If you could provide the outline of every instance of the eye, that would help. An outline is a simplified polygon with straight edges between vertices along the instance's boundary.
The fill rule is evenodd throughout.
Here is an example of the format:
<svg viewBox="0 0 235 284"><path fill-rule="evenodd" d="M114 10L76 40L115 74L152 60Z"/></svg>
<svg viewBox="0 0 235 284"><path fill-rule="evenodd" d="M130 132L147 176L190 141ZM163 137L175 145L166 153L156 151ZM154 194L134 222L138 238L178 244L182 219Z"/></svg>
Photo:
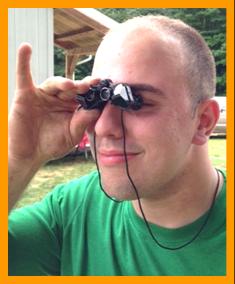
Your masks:
<svg viewBox="0 0 235 284"><path fill-rule="evenodd" d="M144 101L143 106L150 107L155 105L151 103L145 103Z"/></svg>
<svg viewBox="0 0 235 284"><path fill-rule="evenodd" d="M153 102L149 102L144 100L143 103L143 107L153 107L157 104L151 103Z"/></svg>

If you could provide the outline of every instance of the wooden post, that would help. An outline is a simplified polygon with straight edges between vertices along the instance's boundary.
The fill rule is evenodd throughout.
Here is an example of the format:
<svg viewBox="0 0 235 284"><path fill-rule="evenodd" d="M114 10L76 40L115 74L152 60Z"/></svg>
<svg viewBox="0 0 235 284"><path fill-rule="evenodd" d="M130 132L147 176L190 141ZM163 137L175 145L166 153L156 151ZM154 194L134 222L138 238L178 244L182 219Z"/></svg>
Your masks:
<svg viewBox="0 0 235 284"><path fill-rule="evenodd" d="M79 58L79 54L71 54L67 53L65 56L66 60L65 73L66 78L68 78L72 80L74 80L75 74L74 75L75 68Z"/></svg>

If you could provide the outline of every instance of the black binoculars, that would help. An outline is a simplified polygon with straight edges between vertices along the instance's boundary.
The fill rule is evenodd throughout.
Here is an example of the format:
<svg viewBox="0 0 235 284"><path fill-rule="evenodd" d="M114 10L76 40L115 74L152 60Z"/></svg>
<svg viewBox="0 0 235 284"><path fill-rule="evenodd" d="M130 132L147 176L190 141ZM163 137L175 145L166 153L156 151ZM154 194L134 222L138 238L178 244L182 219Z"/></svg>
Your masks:
<svg viewBox="0 0 235 284"><path fill-rule="evenodd" d="M107 79L101 81L98 85L91 86L87 93L80 95L76 95L76 100L84 109L89 110L94 109L98 109L102 110L108 101L109 102L114 105L119 107L124 110L138 110L142 107L143 103L142 97L133 93L130 86L126 84L113 84L111 80Z"/></svg>

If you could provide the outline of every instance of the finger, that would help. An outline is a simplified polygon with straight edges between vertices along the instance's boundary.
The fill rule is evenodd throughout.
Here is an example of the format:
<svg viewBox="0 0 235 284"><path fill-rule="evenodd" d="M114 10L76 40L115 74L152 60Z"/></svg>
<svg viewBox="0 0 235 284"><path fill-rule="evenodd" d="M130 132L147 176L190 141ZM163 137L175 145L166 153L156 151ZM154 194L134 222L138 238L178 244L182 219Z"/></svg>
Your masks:
<svg viewBox="0 0 235 284"><path fill-rule="evenodd" d="M21 89L32 88L33 86L33 82L31 74L30 65L30 61L32 52L32 48L30 44L26 43L23 43L19 46L17 54L16 73L16 85L17 89Z"/></svg>
<svg viewBox="0 0 235 284"><path fill-rule="evenodd" d="M73 100L74 102L74 99L78 93L77 89L75 88L72 89L67 91L65 91L59 92L57 95L58 98L64 101L69 101Z"/></svg>
<svg viewBox="0 0 235 284"><path fill-rule="evenodd" d="M74 113L70 126L70 131L73 145L76 145L82 138L86 129L93 123L97 120L100 115L100 111L98 110L87 111L83 109L78 110L80 111Z"/></svg>
<svg viewBox="0 0 235 284"><path fill-rule="evenodd" d="M79 94L83 94L87 92L92 85L95 85L99 83L100 82L100 78L92 77L93 76L88 76L83 79L78 81L75 81L75 86L77 90L77 91Z"/></svg>
<svg viewBox="0 0 235 284"><path fill-rule="evenodd" d="M45 92L50 95L57 95L60 93L58 92L68 91L76 87L74 81L71 80L63 77L57 76L54 77L51 77L44 81L39 87L41 89Z"/></svg>
<svg viewBox="0 0 235 284"><path fill-rule="evenodd" d="M82 80L78 81L74 81L75 87L75 88L68 90L59 92L57 95L59 98L65 101L67 101L73 99L74 99L77 94L84 94L88 91L92 84L93 85L97 85L100 80L101 79L90 77L92 76L87 76Z"/></svg>
<svg viewBox="0 0 235 284"><path fill-rule="evenodd" d="M44 81L39 87L42 91L50 95L55 95L60 99L64 101L66 101L73 100L78 93L82 94L86 93L89 89L91 85L93 85L97 84L100 80L100 79L89 76L85 77L83 80L77 81L73 81L63 77L58 76L54 77L51 77Z"/></svg>

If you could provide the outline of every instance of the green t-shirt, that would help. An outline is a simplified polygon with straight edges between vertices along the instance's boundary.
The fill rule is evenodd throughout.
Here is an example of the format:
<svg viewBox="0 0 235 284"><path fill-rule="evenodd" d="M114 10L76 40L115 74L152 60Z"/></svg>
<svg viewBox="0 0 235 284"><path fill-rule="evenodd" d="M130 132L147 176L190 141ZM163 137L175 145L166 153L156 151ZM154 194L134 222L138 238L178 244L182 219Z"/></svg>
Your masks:
<svg viewBox="0 0 235 284"><path fill-rule="evenodd" d="M172 251L161 248L151 238L142 219L135 212L130 201L118 203L112 201L99 189L98 175L95 171L89 175L66 184L57 186L53 192L46 196L44 200L31 206L15 210L10 214L9 221L9 275L90 275L103 276L114 275L134 276L151 275L155 276L162 275L225 275L225 184L217 199L213 211L205 228L194 242L180 250ZM190 239L198 230L203 221L205 216L203 216L191 224L177 229L167 229L150 224L154 234L162 244L173 247L181 245Z"/></svg>

